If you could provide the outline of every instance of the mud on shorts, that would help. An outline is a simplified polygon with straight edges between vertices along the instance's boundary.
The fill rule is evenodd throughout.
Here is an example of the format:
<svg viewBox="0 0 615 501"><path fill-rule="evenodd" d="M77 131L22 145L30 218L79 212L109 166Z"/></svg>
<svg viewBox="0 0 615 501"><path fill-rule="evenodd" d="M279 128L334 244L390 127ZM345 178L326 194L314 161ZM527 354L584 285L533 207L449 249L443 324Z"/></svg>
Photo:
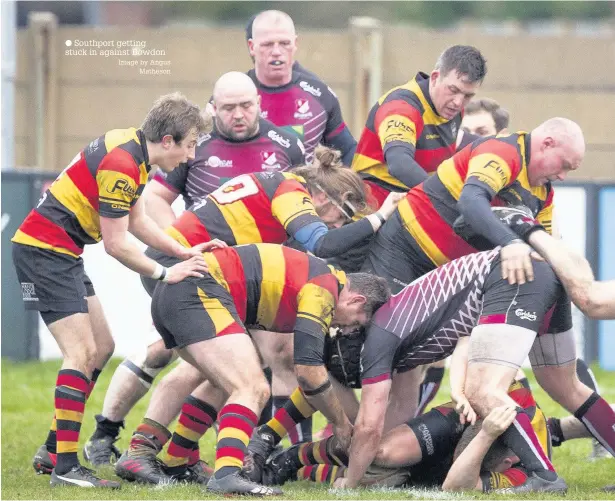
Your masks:
<svg viewBox="0 0 615 501"><path fill-rule="evenodd" d="M23 244L13 243L12 252L13 260L21 287L24 304L27 310L38 310L47 325L55 321L77 313L88 313L87 297L96 295L91 281L85 272L83 258Z"/></svg>
<svg viewBox="0 0 615 501"><path fill-rule="evenodd" d="M154 324L163 339L167 349L179 348L223 335L241 333L248 335L246 329L237 311L232 297L229 292L210 276L206 274L203 278L188 278L176 284L160 282L155 289L152 301L151 313Z"/></svg>

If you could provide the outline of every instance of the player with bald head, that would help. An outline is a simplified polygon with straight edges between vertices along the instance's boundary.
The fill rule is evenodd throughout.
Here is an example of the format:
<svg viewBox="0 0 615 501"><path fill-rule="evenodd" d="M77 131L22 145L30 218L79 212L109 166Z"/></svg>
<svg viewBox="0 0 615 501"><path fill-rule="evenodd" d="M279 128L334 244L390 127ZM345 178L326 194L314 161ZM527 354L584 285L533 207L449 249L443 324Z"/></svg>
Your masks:
<svg viewBox="0 0 615 501"><path fill-rule="evenodd" d="M212 132L198 137L194 159L178 167L171 173L167 174L159 170L144 192L146 209L156 223L164 229L172 225L176 218L171 205L181 193L188 209L228 181L240 175L255 172L279 172L305 164L303 146L296 135L277 127L270 122L260 117L260 99L253 81L245 74L240 72L229 72L220 77L214 87L213 100L214 120ZM102 413L96 416L97 428L83 450L86 459L96 465L108 464L120 455L114 444L125 417L132 408L148 391L155 377L172 361L173 352L166 349L158 333L153 329L147 340L147 347L124 360L114 374L105 398Z"/></svg>
<svg viewBox="0 0 615 501"><path fill-rule="evenodd" d="M328 85L314 74L295 64L295 55L297 51L297 36L293 20L288 14L277 10L269 10L258 13L248 27L248 47L255 67L247 73L255 84L261 97L262 115L277 125L295 133L304 143L306 150L306 161L311 162L314 150L319 143L342 151L342 160L345 165L350 165L356 147L356 143L343 119L338 98Z"/></svg>

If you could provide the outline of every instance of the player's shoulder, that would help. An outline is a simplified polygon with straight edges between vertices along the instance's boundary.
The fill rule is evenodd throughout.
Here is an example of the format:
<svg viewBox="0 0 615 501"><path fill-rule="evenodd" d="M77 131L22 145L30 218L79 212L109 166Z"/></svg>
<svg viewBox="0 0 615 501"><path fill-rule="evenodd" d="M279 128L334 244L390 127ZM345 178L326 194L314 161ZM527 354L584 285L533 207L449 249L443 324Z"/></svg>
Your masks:
<svg viewBox="0 0 615 501"><path fill-rule="evenodd" d="M379 99L378 104L381 106L394 102L400 102L408 104L420 111L422 114L424 111L424 106L420 98L417 94L412 84L413 80L410 81L402 85L397 86L390 89Z"/></svg>
<svg viewBox="0 0 615 501"><path fill-rule="evenodd" d="M304 92L323 102L337 102L338 98L334 91L318 76L313 73L294 69L292 78L293 84L299 88Z"/></svg>

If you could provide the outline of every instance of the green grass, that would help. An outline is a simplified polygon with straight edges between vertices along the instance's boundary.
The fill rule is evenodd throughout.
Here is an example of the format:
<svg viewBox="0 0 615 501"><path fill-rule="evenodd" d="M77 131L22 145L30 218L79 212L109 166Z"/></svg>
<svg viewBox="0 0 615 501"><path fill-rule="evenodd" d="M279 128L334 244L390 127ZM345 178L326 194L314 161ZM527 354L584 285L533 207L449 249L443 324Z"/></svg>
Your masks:
<svg viewBox="0 0 615 501"><path fill-rule="evenodd" d="M2 361L2 467L1 471L2 499L213 499L197 486L179 486L162 489L142 487L124 483L121 490L112 492L89 491L75 488L49 488L49 476L35 476L31 466L32 457L45 438L52 416L53 391L59 362L18 364ZM599 489L605 485L615 483L615 460L607 459L591 462L587 460L591 447L589 439L568 442L554 450L554 462L560 474L567 480L570 487L565 499L615 499L615 494L606 494ZM472 493L454 495L433 491L429 492L417 490L392 491L378 490L343 492L332 491L325 487L302 481L284 486L286 499L487 499L485 495ZM119 360L115 358L104 371L87 406L81 437L80 450L94 428L94 414L100 412L106 388ZM123 450L127 446L131 432L145 413L148 397L145 397L128 417L126 426L117 445ZM596 370L596 376L604 397L610 402L615 402L615 373ZM546 396L531 379L537 399L548 416L565 417L566 412ZM204 459L212 461L215 436L209 431L201 443ZM436 398L436 404L447 400L448 388L445 384ZM114 478L112 467L98 470L104 478ZM526 499L558 499L554 496L531 495ZM315 430L324 424L323 416L317 415ZM512 496L496 496L489 494L488 499L507 499Z"/></svg>

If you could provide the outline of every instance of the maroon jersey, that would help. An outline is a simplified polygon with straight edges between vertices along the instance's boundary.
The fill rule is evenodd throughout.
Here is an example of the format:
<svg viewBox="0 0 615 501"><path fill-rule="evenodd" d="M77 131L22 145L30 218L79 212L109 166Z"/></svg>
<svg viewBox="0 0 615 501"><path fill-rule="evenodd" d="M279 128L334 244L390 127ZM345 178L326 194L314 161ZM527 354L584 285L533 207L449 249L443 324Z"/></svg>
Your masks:
<svg viewBox="0 0 615 501"><path fill-rule="evenodd" d="M265 171L281 172L305 163L303 146L297 136L275 126L267 120L260 119L258 135L243 141L233 141L221 136L215 129L212 133L203 135L198 140L194 160L180 166L167 175L159 169L154 179L173 191L183 195L187 209L197 201L205 197L229 180L243 174Z"/></svg>
<svg viewBox="0 0 615 501"><path fill-rule="evenodd" d="M266 87L258 81L254 70L250 70L248 74L254 82L261 98L261 116L269 120L278 126L292 132L299 137L305 146L307 163L312 163L314 149L320 143L330 145L332 140L346 128L337 96L333 92L326 84L314 75L293 70L291 81L287 84L279 87Z"/></svg>

